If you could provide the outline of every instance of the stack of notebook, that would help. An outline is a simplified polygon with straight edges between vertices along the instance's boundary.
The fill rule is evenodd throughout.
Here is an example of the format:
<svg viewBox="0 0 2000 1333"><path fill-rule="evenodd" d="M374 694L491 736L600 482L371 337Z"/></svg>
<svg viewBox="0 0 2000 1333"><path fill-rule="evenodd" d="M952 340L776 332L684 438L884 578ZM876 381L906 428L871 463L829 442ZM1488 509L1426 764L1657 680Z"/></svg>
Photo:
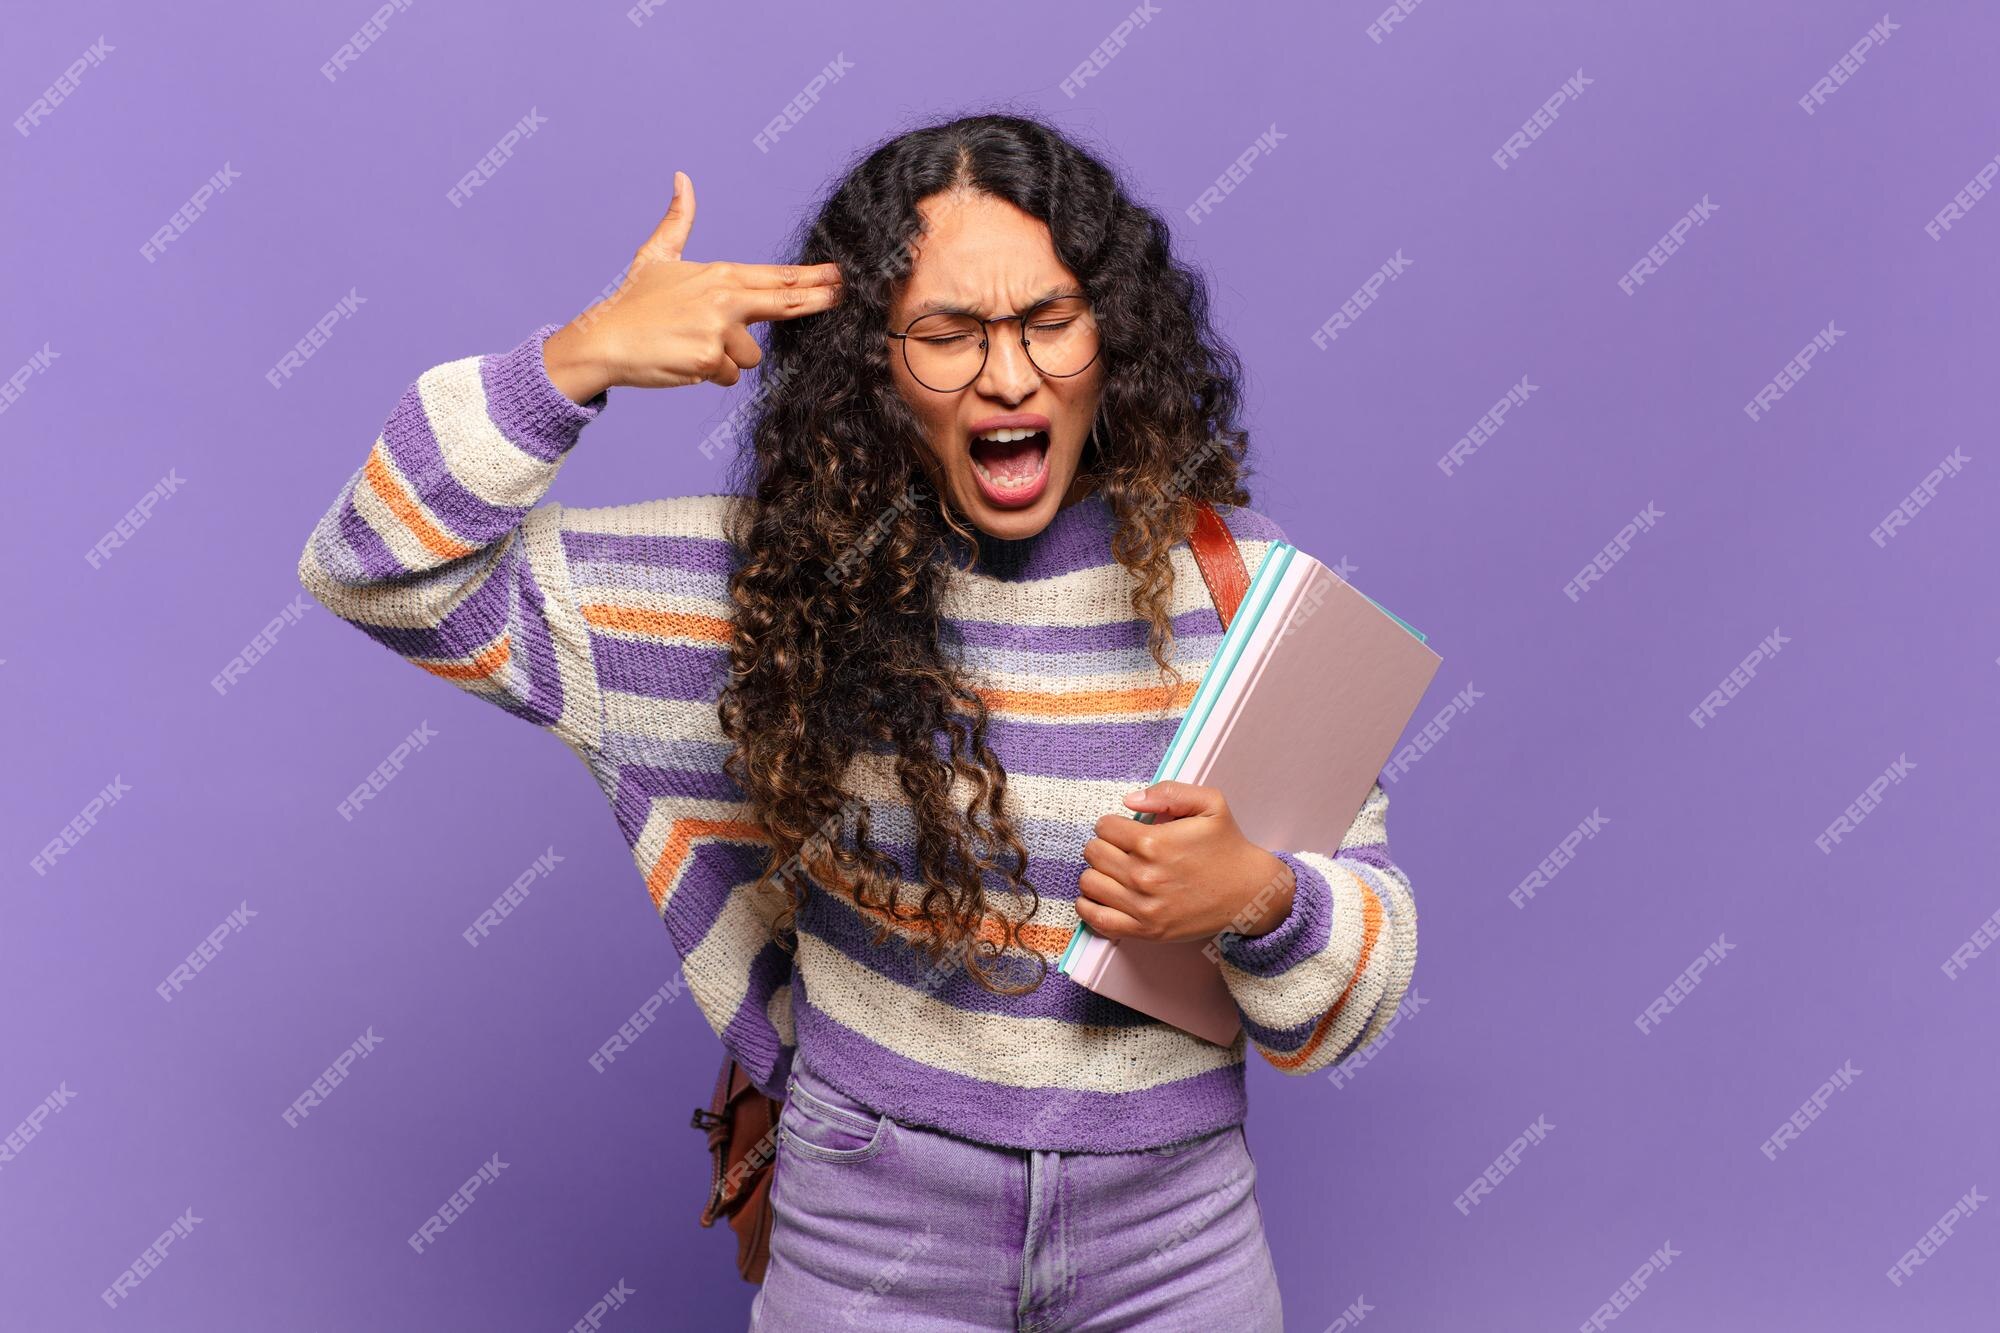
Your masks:
<svg viewBox="0 0 2000 1333"><path fill-rule="evenodd" d="M1269 850L1334 852L1347 832L1442 661L1418 632L1306 554L1283 542L1271 544L1154 776L1219 788L1247 839ZM1221 1045L1232 1043L1241 1018L1205 939L1171 943L1100 938L1080 923L1057 965L1078 984Z"/></svg>

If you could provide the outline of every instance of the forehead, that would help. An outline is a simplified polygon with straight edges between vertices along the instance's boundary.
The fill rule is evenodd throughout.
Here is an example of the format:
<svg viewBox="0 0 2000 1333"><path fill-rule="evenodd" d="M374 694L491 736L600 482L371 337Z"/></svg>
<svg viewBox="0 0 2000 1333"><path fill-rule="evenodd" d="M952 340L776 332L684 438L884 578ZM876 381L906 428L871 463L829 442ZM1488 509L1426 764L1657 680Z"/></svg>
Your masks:
<svg viewBox="0 0 2000 1333"><path fill-rule="evenodd" d="M1047 224L1007 202L982 194L943 194L930 197L918 206L926 221L926 231L917 241L910 275L898 288L891 312L907 318L940 309L967 310L989 315L1012 313L1057 292L1081 290L1070 270L1057 257Z"/></svg>

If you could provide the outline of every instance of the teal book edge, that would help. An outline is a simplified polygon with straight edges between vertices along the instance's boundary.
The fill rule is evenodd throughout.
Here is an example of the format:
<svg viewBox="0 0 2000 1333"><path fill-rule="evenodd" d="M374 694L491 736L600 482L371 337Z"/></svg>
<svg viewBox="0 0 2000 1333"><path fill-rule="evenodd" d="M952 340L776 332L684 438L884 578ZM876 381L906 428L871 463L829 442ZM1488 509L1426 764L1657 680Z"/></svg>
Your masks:
<svg viewBox="0 0 2000 1333"><path fill-rule="evenodd" d="M1250 586L1217 651L1217 655L1176 731L1150 782L1163 781L1179 772L1180 767L1250 638L1296 548L1280 541L1269 547ZM1066 973L1070 963L1092 934L1087 925L1080 920L1056 966ZM1149 812L1136 812L1133 818L1151 823Z"/></svg>

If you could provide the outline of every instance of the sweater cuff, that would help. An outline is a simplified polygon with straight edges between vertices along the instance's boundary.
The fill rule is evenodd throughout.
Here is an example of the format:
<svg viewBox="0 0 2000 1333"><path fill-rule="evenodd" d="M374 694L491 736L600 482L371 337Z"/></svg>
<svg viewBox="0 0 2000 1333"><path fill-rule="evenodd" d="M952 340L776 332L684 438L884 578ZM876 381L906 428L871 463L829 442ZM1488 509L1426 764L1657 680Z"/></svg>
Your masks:
<svg viewBox="0 0 2000 1333"><path fill-rule="evenodd" d="M491 359L484 369L489 414L510 440L530 454L551 461L574 445L584 426L592 422L609 400L607 389L581 405L567 398L549 377L543 355L545 341L563 326L547 322L510 350Z"/></svg>
<svg viewBox="0 0 2000 1333"><path fill-rule="evenodd" d="M1272 854L1290 868L1296 882L1293 900L1288 915L1270 931L1252 938L1225 932L1217 948L1231 966L1245 972L1266 977L1280 974L1318 950L1315 941L1325 941L1332 912L1332 890L1325 877L1292 852L1277 851Z"/></svg>

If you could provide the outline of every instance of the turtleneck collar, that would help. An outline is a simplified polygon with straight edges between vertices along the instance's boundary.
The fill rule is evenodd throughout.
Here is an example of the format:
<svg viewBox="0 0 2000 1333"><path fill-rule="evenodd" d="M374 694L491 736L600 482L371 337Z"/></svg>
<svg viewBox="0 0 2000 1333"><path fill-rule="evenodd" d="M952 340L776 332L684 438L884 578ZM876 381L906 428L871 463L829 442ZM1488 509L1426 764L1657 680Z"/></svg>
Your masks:
<svg viewBox="0 0 2000 1333"><path fill-rule="evenodd" d="M1025 538L1005 539L974 529L977 542L976 559L970 568L971 575L1009 581L1049 578L1104 562L1115 523L1110 506L1095 490L1057 512L1040 532ZM965 565L969 544L955 532L946 533L948 556L956 565Z"/></svg>

